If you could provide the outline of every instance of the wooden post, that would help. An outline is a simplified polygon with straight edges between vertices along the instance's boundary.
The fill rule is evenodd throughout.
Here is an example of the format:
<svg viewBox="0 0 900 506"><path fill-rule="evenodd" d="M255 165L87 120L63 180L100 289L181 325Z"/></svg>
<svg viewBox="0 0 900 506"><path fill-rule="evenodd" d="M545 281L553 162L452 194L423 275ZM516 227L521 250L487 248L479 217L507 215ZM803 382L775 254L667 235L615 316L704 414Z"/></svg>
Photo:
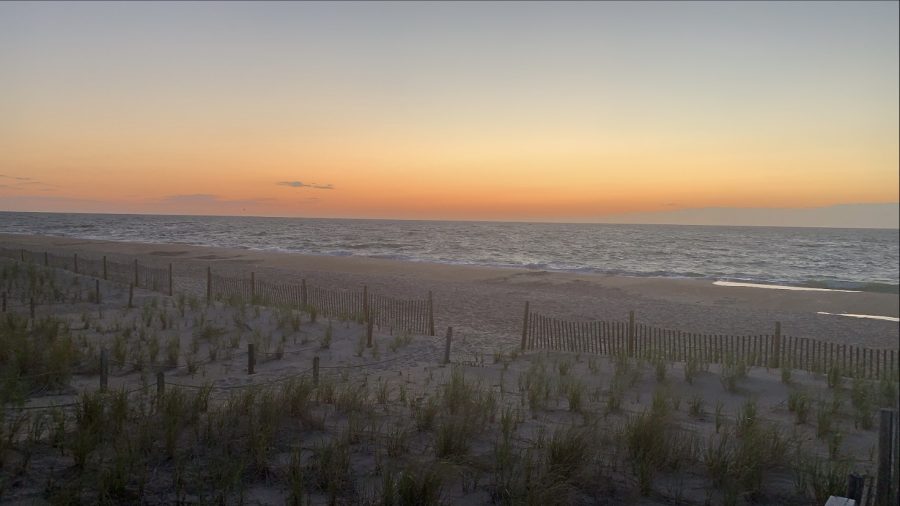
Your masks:
<svg viewBox="0 0 900 506"><path fill-rule="evenodd" d="M253 303L253 299L255 298L255 290L256 286L255 281L255 272L251 271L250 276L250 287L251 303Z"/></svg>
<svg viewBox="0 0 900 506"><path fill-rule="evenodd" d="M893 472L891 480L892 484L889 499L890 504L897 504L900 499L900 474L900 414L897 410L893 410L893 417Z"/></svg>
<svg viewBox="0 0 900 506"><path fill-rule="evenodd" d="M128 307L129 309L133 307L133 300L134 284L130 283L129 286Z"/></svg>
<svg viewBox="0 0 900 506"><path fill-rule="evenodd" d="M771 363L771 368L776 369L780 367L781 343L781 322L775 322L775 332L773 342L773 353Z"/></svg>
<svg viewBox="0 0 900 506"><path fill-rule="evenodd" d="M100 350L100 392L106 392L108 385L108 353L105 347Z"/></svg>
<svg viewBox="0 0 900 506"><path fill-rule="evenodd" d="M861 499L865 484L865 478L852 472L848 477L847 493L846 498L856 501L856 504L861 504Z"/></svg>
<svg viewBox="0 0 900 506"><path fill-rule="evenodd" d="M49 261L48 252L45 251L43 256L44 258L44 266L47 267L49 266Z"/></svg>
<svg viewBox="0 0 900 506"><path fill-rule="evenodd" d="M158 371L156 376L157 384L157 398L160 399L164 395L165 391L165 379L163 371Z"/></svg>
<svg viewBox="0 0 900 506"><path fill-rule="evenodd" d="M432 293L430 290L428 293L428 314L429 336L435 336L435 332L433 310L433 298Z"/></svg>
<svg viewBox="0 0 900 506"><path fill-rule="evenodd" d="M31 297L29 303L29 310L30 318L33 320L35 317L35 304L34 299L35 298Z"/></svg>
<svg viewBox="0 0 900 506"><path fill-rule="evenodd" d="M168 295L171 296L173 295L173 267L172 263L169 263L168 270Z"/></svg>
<svg viewBox="0 0 900 506"><path fill-rule="evenodd" d="M77 274L78 274L78 258L77 253L74 253L73 256L74 273Z"/></svg>
<svg viewBox="0 0 900 506"><path fill-rule="evenodd" d="M25 251L24 249L20 249L20 258L21 262L25 262Z"/></svg>
<svg viewBox="0 0 900 506"><path fill-rule="evenodd" d="M206 288L207 296L207 303L209 304L211 301L211 297L212 293L211 288L211 268L209 265L207 268L207 290Z"/></svg>
<svg viewBox="0 0 900 506"><path fill-rule="evenodd" d="M313 378L314 386L318 386L319 382L319 370L320 356L313 356Z"/></svg>
<svg viewBox="0 0 900 506"><path fill-rule="evenodd" d="M107 258L105 254L102 258L103 279L106 280L108 279L107 272Z"/></svg>
<svg viewBox="0 0 900 506"><path fill-rule="evenodd" d="M453 331L452 327L448 327L447 329L443 363L447 365L450 361L450 356L452 336L452 331Z"/></svg>
<svg viewBox="0 0 900 506"><path fill-rule="evenodd" d="M366 329L367 348L371 348L373 344L373 323L371 320L367 322Z"/></svg>
<svg viewBox="0 0 900 506"><path fill-rule="evenodd" d="M256 362L255 349L254 343L248 343L248 374L253 375L255 372L255 366Z"/></svg>
<svg viewBox="0 0 900 506"><path fill-rule="evenodd" d="M890 502L891 496L892 462L893 440L892 436L895 412L889 409L880 409L880 416L879 434L878 443L878 454L877 477L875 495L875 506L895 506Z"/></svg>
<svg viewBox="0 0 900 506"><path fill-rule="evenodd" d="M301 306L305 311L308 307L308 295L306 282L305 278L301 280Z"/></svg>
<svg viewBox="0 0 900 506"><path fill-rule="evenodd" d="M100 285L100 280L98 279L94 281L96 282L95 283L96 302L99 306L101 304Z"/></svg>
<svg viewBox="0 0 900 506"><path fill-rule="evenodd" d="M526 339L528 328L529 306L529 301L526 301L524 313L523 326L522 336L521 341L521 349L523 352L526 348Z"/></svg>
<svg viewBox="0 0 900 506"><path fill-rule="evenodd" d="M634 356L635 324L634 311L629 311L629 317L627 331L627 352L628 356Z"/></svg>
<svg viewBox="0 0 900 506"><path fill-rule="evenodd" d="M138 264L138 260L134 258L134 285L136 286L140 286L139 283Z"/></svg>

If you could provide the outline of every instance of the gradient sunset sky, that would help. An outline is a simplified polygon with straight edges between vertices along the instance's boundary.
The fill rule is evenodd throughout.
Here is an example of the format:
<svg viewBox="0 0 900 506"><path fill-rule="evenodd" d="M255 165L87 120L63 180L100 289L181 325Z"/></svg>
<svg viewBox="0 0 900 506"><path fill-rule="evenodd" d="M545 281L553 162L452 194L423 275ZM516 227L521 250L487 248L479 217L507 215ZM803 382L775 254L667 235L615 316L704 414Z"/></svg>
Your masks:
<svg viewBox="0 0 900 506"><path fill-rule="evenodd" d="M607 220L618 214L708 208L799 208L898 201L898 93L898 2L547 3L349 3L117 3L2 3L0 10L0 210L428 219Z"/></svg>

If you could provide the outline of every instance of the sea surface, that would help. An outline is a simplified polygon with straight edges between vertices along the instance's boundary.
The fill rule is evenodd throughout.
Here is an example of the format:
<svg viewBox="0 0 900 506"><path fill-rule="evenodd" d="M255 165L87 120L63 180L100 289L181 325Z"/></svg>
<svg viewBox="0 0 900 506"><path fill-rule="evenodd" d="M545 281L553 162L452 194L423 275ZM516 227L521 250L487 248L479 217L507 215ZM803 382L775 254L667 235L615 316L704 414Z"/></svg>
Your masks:
<svg viewBox="0 0 900 506"><path fill-rule="evenodd" d="M897 293L900 282L900 235L899 230L756 227L424 221L183 216L30 213L0 212L0 233L29 234L150 243L172 243L322 255L371 257L450 264L480 265L635 276L688 278Z"/></svg>

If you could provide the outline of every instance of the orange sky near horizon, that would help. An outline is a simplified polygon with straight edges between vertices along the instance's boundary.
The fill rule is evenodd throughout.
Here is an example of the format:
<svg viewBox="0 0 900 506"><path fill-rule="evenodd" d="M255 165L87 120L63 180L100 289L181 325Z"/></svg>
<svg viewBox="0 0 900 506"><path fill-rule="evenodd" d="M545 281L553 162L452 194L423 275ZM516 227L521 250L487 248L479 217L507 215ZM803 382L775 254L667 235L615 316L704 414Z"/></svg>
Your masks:
<svg viewBox="0 0 900 506"><path fill-rule="evenodd" d="M598 4L585 7L517 4L519 11L499 4L431 7L394 5L340 5L224 4L126 7L101 4L0 6L1 61L13 77L0 88L0 210L434 219L534 220L601 217L620 213L713 207L805 208L847 203L879 203L900 201L896 19L886 23L883 11L897 6L812 6L730 7L696 4L658 6L704 28L697 34L668 29L648 7ZM313 26L317 15L347 23L375 19L375 28L355 41L336 41ZM249 11L260 18L246 27L247 40L219 26L196 26L212 10L240 28ZM617 16L636 30L599 36L578 18L593 15L612 27ZM296 56L303 64L275 58L288 40L296 49L319 42L318 51ZM773 26L806 18L812 11L821 16L789 35L771 35ZM457 40L456 27L469 23L479 8L487 29ZM435 28L392 39L400 19ZM627 54L595 55L612 40ZM503 19L504 45L490 31ZM673 62L670 45L692 58ZM553 14L558 25L544 27L542 18ZM277 34L271 41L257 40L266 29ZM582 58L599 58L594 66L576 63ZM175 34L171 41L154 38L167 31ZM485 54L468 51L480 41ZM541 30L522 35L519 25Z"/></svg>

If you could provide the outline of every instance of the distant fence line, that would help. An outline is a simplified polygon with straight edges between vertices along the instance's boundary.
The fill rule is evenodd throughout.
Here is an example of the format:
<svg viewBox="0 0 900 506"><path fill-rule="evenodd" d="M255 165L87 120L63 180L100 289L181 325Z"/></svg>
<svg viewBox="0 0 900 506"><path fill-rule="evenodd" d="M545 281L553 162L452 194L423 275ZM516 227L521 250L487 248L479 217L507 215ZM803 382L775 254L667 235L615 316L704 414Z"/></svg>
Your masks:
<svg viewBox="0 0 900 506"><path fill-rule="evenodd" d="M304 279L298 284L276 283L258 279L252 271L249 278L235 278L214 274L208 266L206 295L209 300L231 301L238 300L266 306L283 306L307 310L312 309L324 317L354 320L371 323L378 328L409 332L417 334L435 336L433 299L430 291L427 299L401 299L375 294L370 294L367 287L357 290L338 290L308 285ZM87 258L76 253L65 255L47 252L35 252L23 249L0 248L0 256L27 263L62 269L122 284L173 295L173 264L169 263L167 268L155 267L139 263L136 258L130 264L109 260L105 255L98 259Z"/></svg>
<svg viewBox="0 0 900 506"><path fill-rule="evenodd" d="M693 333L651 326L635 322L631 311L628 321L573 321L556 318L531 311L526 303L522 332L521 349L559 351L605 355L625 354L629 356L677 361L699 360L708 363L721 363L728 359L738 360L752 366L787 367L814 372L826 372L836 367L844 374L860 375L871 378L897 377L900 366L896 350L871 348L782 335L780 325L776 321L774 334L732 335ZM252 271L249 278L235 278L215 274L207 267L207 300L233 301L238 300L260 305L313 309L324 317L370 322L376 327L434 336L434 308L430 291L427 299L401 299L369 293L367 287L357 290L330 289L307 284L305 278L300 284L278 283L258 279ZM76 253L65 255L16 249L0 248L0 256L28 263L58 268L106 280L173 295L173 267L161 268L142 264L136 259L129 263L83 257Z"/></svg>
<svg viewBox="0 0 900 506"><path fill-rule="evenodd" d="M746 335L732 335L691 333L651 326L635 322L633 311L629 313L629 321L572 321L555 318L531 311L527 302L523 321L521 350L542 350L611 355L625 354L632 357L678 361L698 360L707 363L723 363L727 360L741 361L748 365L777 368L784 366L794 369L823 373L836 368L842 373L879 379L883 377L895 379L900 371L896 350L870 348L782 335L780 323L776 322L774 334Z"/></svg>
<svg viewBox="0 0 900 506"><path fill-rule="evenodd" d="M379 328L395 328L423 335L434 336L433 301L430 294L427 299L399 299L377 294L370 294L365 286L359 290L348 290L330 289L309 285L303 279L300 284L275 283L257 279L252 271L249 278L231 278L215 274L207 268L207 298L226 301L236 299L251 301L256 304L265 305L313 308L324 317L371 322Z"/></svg>

